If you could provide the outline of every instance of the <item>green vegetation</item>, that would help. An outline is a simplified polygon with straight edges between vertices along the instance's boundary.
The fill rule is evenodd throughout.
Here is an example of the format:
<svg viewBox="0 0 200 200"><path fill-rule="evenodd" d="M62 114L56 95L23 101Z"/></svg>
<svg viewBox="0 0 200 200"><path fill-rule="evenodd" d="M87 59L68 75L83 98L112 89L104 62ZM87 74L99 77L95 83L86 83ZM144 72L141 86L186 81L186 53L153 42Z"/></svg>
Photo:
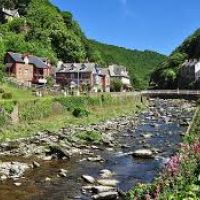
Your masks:
<svg viewBox="0 0 200 200"><path fill-rule="evenodd" d="M144 88L148 86L149 76L150 72L161 62L165 60L165 56L149 51L144 51L144 52L112 46L88 40L82 31L78 23L73 18L72 14L69 12L63 12L53 5L47 0L16 0L12 1L8 0L2 0L0 7L3 6L7 8L19 8L19 10L21 17L5 23L0 19L0 63L3 63L3 59L6 52L8 51L33 54L42 57L48 57L54 65L59 58L65 62L81 62L89 59L89 61L103 64L104 66L113 63L120 64L126 66L129 70L132 82L135 84L135 88ZM2 72L0 69L0 80L2 76ZM2 68L3 64L0 64L0 68Z"/></svg>
<svg viewBox="0 0 200 200"><path fill-rule="evenodd" d="M102 96L92 97L62 97L52 98L54 97L32 99L22 100L8 100L0 101L0 108L8 111L4 112L8 120L4 121L6 123L2 123L1 129L0 140L3 141L9 139L14 139L22 137L28 137L33 135L39 131L46 130L53 131L57 131L61 128L68 125L85 125L102 121L122 115L127 114L132 114L141 111L145 106L145 101L142 105L140 96L126 96L112 97L109 95L102 98ZM16 104L18 106L19 114L19 123L15 125L11 123L10 114ZM79 116L79 118L73 116L73 111L77 108L82 108L80 109L88 111L87 115Z"/></svg>
<svg viewBox="0 0 200 200"><path fill-rule="evenodd" d="M112 80L111 81L111 92L120 92L123 85L121 81L118 79L114 79Z"/></svg>
<svg viewBox="0 0 200 200"><path fill-rule="evenodd" d="M84 131L82 132L77 134L76 137L82 140L83 141L91 143L97 143L95 144L101 143L102 139L102 136L100 132L94 131Z"/></svg>
<svg viewBox="0 0 200 200"><path fill-rule="evenodd" d="M12 95L12 99L15 100L23 100L21 101L31 99L37 98L32 95L32 91L27 89L21 89L6 83L1 83L0 94L0 102L1 100L1 96L3 100L3 97L2 96L6 93L10 93Z"/></svg>
<svg viewBox="0 0 200 200"><path fill-rule="evenodd" d="M112 64L114 63L119 64L125 66L128 70L133 84L136 89L143 89L148 87L150 78L150 75L155 68L166 59L166 56L160 54L155 52L149 51L148 50L144 51L132 50L121 47L119 47L111 45L104 44L94 41L90 41L91 45L93 48L98 50L101 54L102 59L105 65L106 64Z"/></svg>
<svg viewBox="0 0 200 200"><path fill-rule="evenodd" d="M156 70L152 73L152 78L151 76L152 81L158 85L158 88L172 88L174 89L179 87L182 88L195 88L196 83L192 81L189 85L187 84L182 84L178 81L179 79L179 73L181 65L186 59L199 59L200 57L200 29L196 31L183 42L180 46L176 48L168 58L164 62L159 65L158 66ZM169 74L171 74L170 76L169 78Z"/></svg>
<svg viewBox="0 0 200 200"><path fill-rule="evenodd" d="M198 114L188 135L185 135L184 142L181 146L180 152L175 156L171 158L164 171L163 175L159 178L152 184L140 184L135 187L128 195L127 199L133 200L137 199L144 200L148 199L165 200L198 200L200 196L200 137L199 133L200 127L200 112L198 109Z"/></svg>
<svg viewBox="0 0 200 200"><path fill-rule="evenodd" d="M79 117L88 116L89 115L89 111L85 110L87 109L79 108L75 108L73 112L72 113L74 117Z"/></svg>

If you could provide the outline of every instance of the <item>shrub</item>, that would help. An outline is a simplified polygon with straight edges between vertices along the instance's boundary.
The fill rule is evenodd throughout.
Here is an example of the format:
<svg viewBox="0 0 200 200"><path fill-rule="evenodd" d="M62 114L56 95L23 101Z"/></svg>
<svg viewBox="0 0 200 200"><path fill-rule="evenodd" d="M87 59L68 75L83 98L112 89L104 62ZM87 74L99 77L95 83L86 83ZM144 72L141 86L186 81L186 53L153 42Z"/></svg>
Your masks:
<svg viewBox="0 0 200 200"><path fill-rule="evenodd" d="M115 79L111 81L111 91L114 92L120 92L123 85L121 81L122 80L116 79Z"/></svg>
<svg viewBox="0 0 200 200"><path fill-rule="evenodd" d="M102 141L102 134L100 132L96 131L86 131L79 133L77 136L79 139L84 140L88 142L92 142L99 143Z"/></svg>
<svg viewBox="0 0 200 200"><path fill-rule="evenodd" d="M8 92L9 93L4 93L2 96L3 99L12 99L12 93Z"/></svg>
<svg viewBox="0 0 200 200"><path fill-rule="evenodd" d="M78 117L88 116L89 115L89 111L85 110L87 109L81 108L75 108L73 112L72 111L73 116Z"/></svg>
<svg viewBox="0 0 200 200"><path fill-rule="evenodd" d="M3 94L5 92L3 88L0 88L0 93Z"/></svg>

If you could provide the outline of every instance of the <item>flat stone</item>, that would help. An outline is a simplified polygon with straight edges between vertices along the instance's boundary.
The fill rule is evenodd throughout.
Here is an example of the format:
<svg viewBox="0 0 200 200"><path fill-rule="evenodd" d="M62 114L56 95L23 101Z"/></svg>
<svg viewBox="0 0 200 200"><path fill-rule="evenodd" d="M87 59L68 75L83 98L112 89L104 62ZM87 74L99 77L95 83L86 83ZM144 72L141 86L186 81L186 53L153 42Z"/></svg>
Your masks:
<svg viewBox="0 0 200 200"><path fill-rule="evenodd" d="M97 200L111 200L118 199L118 192L103 192L101 193L100 193L96 195L92 196L92 199Z"/></svg>
<svg viewBox="0 0 200 200"><path fill-rule="evenodd" d="M93 162L104 162L104 159L99 155L95 157L88 157L87 160Z"/></svg>
<svg viewBox="0 0 200 200"><path fill-rule="evenodd" d="M110 186L93 186L91 189L93 192L99 194L97 193L108 192L115 190L116 189Z"/></svg>
<svg viewBox="0 0 200 200"><path fill-rule="evenodd" d="M95 179L91 176L87 175L82 175L82 179L87 182L91 184L94 184L95 183Z"/></svg>
<svg viewBox="0 0 200 200"><path fill-rule="evenodd" d="M97 183L104 186L110 186L114 187L120 182L118 180L110 179L100 179L96 181L98 182Z"/></svg>
<svg viewBox="0 0 200 200"><path fill-rule="evenodd" d="M52 160L52 156L46 156L41 159L44 161L51 161Z"/></svg>
<svg viewBox="0 0 200 200"><path fill-rule="evenodd" d="M22 183L16 182L14 183L13 184L18 187L22 185Z"/></svg>

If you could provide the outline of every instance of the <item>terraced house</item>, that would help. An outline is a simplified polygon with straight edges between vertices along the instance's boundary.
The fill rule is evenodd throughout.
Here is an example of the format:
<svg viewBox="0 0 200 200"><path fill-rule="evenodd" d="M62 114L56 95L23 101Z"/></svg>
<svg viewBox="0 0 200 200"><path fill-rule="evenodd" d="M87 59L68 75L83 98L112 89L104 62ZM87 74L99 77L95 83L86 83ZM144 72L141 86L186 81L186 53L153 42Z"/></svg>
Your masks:
<svg viewBox="0 0 200 200"><path fill-rule="evenodd" d="M72 89L76 88L80 91L103 92L109 92L110 90L110 78L108 69L102 69L98 64L94 63L69 63L63 64L65 63L61 64L60 64L56 73L56 81L57 83L70 89Z"/></svg>
<svg viewBox="0 0 200 200"><path fill-rule="evenodd" d="M111 80L111 81L117 79L121 81L122 85L121 91L126 91L124 92L132 90L131 82L130 79L127 69L123 66L118 65L114 64L109 66L109 72Z"/></svg>
<svg viewBox="0 0 200 200"><path fill-rule="evenodd" d="M185 86L189 87L191 86L192 87L194 86L199 89L200 87L200 60L194 59L190 60L186 60L182 65L180 71L180 77L179 86L183 88L187 87ZM190 86L189 85L190 83Z"/></svg>
<svg viewBox="0 0 200 200"><path fill-rule="evenodd" d="M51 75L50 74L51 66L48 60L49 59L39 58L39 57L27 54L22 54L18 53L8 52L5 56L4 62L6 67L6 71L7 71L9 77L12 77L18 81L25 84L44 84L47 82L46 78Z"/></svg>

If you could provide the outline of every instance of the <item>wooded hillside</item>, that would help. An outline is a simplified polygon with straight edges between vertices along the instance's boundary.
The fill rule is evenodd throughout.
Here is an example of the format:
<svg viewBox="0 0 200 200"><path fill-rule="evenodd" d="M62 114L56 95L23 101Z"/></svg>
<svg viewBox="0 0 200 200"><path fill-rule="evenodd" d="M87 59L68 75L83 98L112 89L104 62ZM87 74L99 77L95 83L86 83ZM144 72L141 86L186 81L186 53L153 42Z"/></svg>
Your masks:
<svg viewBox="0 0 200 200"><path fill-rule="evenodd" d="M20 17L6 23L0 24L0 63L3 63L3 59L6 52L8 51L33 54L42 57L48 57L54 64L60 59L66 62L83 62L87 60L100 63L105 66L108 64L115 63L123 65L127 67L130 73L132 82L135 84L135 88L144 88L148 86L150 72L161 62L166 58L164 56L154 52L148 51L143 52L135 50L130 50L93 41L88 40L78 24L74 19L72 14L66 11L64 12L53 5L47 0L2 0L1 7L12 9L19 8Z"/></svg>

